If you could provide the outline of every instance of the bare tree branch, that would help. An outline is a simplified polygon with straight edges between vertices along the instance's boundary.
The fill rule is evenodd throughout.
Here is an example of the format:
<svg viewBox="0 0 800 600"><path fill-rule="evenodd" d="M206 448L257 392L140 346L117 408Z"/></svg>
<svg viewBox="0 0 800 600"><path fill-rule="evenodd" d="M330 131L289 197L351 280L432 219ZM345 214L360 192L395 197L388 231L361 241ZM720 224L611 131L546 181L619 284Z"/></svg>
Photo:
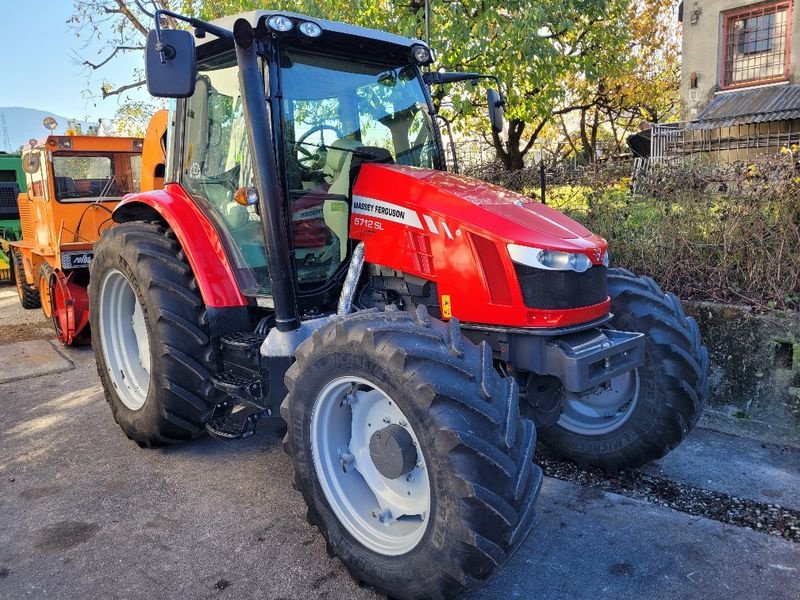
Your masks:
<svg viewBox="0 0 800 600"><path fill-rule="evenodd" d="M126 17L130 21L131 25L137 29L142 35L146 37L149 31L133 13L127 5L124 0L116 0L116 2L119 7L118 11Z"/></svg>
<svg viewBox="0 0 800 600"><path fill-rule="evenodd" d="M121 51L131 51L144 50L144 46L118 46L103 60L96 64L84 59L83 64L87 66L94 70L98 69L106 64L115 57L117 53Z"/></svg>
<svg viewBox="0 0 800 600"><path fill-rule="evenodd" d="M104 99L114 95L118 95L123 93L126 91L140 87L144 85L146 81L142 80L137 82L121 86L115 89L109 90L103 87L102 91L102 95Z"/></svg>

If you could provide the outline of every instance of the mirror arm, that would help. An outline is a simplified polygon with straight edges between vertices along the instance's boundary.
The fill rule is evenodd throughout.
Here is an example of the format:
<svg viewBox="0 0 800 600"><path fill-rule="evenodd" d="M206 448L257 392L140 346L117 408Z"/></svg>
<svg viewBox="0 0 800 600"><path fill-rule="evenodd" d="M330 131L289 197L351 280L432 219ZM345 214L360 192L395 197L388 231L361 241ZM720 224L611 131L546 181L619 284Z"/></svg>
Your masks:
<svg viewBox="0 0 800 600"><path fill-rule="evenodd" d="M219 38L233 40L233 33L230 31L198 19L188 17L172 11L162 9L155 11L154 15L155 23L155 29L157 42L155 48L159 53L162 65L174 57L175 50L170 46L166 46L162 43L161 36L161 16L167 16L186 23L198 30L214 35Z"/></svg>
<svg viewBox="0 0 800 600"><path fill-rule="evenodd" d="M500 97L500 106L505 106L506 102L504 95L502 93L502 87L499 78L494 75L485 74L470 72L428 72L423 75L424 80L428 85L439 84L446 84L464 81L469 81L475 84L480 79L491 79L496 83Z"/></svg>

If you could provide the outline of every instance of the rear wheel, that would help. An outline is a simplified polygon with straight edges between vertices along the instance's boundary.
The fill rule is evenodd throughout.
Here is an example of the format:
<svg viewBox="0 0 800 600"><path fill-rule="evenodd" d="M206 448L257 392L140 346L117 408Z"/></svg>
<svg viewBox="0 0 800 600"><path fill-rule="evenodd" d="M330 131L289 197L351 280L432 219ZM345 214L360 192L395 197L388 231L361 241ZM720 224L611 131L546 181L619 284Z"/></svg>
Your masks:
<svg viewBox="0 0 800 600"><path fill-rule="evenodd" d="M611 470L636 467L663 456L682 441L697 421L708 396L708 354L700 339L699 330L694 319L686 316L679 300L673 294L665 294L652 279L635 275L623 269L609 269L608 280L614 318L611 325L619 330L645 333L645 364L637 370L611 380L608 386L582 394L565 393L562 397L562 412L556 424L540 429L542 438L552 450L585 466L592 465Z"/></svg>
<svg viewBox="0 0 800 600"><path fill-rule="evenodd" d="M397 311L356 313L325 326L297 349L297 361L285 375L289 391L280 411L288 425L285 447L294 462L296 484L308 506L309 520L323 532L330 552L338 556L356 579L389 596L399 598L448 598L489 577L517 548L533 526L534 504L541 485L541 470L532 463L536 435L532 422L519 417L516 383L496 373L487 344L477 347L462 338L456 319L448 325L430 319L422 306L416 316Z"/></svg>
<svg viewBox="0 0 800 600"><path fill-rule="evenodd" d="M51 318L53 310L52 305L52 299L50 291L51 280L54 272L52 267L47 262L43 262L39 269L38 288L42 310L47 318Z"/></svg>
<svg viewBox="0 0 800 600"><path fill-rule="evenodd" d="M128 436L143 446L156 446L199 437L204 431L203 425L215 402L211 374L216 371L216 361L205 318L205 308L186 258L171 230L152 223L132 222L119 225L105 231L95 246L95 255L91 264L90 319L97 368L115 419Z"/></svg>
<svg viewBox="0 0 800 600"><path fill-rule="evenodd" d="M39 308L41 304L38 288L27 283L25 275L25 271L22 256L20 252L16 250L11 250L11 259L15 273L15 278L16 286L21 305L26 309L32 309Z"/></svg>

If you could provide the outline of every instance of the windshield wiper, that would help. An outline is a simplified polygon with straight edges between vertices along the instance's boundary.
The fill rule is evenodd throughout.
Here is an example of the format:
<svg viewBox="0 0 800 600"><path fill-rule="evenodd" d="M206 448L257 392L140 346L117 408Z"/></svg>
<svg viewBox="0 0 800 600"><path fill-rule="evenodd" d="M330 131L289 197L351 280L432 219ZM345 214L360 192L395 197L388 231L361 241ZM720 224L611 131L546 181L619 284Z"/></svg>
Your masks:
<svg viewBox="0 0 800 600"><path fill-rule="evenodd" d="M381 158L374 153L367 151L351 148L321 145L310 142L301 142L294 145L311 146L326 151L333 150L347 152L352 154L357 157L366 159L375 158ZM362 148L366 148L369 146L362 146Z"/></svg>

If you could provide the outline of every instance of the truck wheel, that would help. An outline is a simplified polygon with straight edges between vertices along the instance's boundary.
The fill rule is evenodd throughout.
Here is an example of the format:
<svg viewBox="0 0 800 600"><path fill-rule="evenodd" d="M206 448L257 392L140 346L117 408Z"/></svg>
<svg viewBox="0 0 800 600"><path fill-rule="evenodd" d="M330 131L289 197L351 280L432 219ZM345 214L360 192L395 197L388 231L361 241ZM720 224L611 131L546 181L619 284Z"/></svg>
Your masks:
<svg viewBox="0 0 800 600"><path fill-rule="evenodd" d="M456 319L448 325L430 319L423 306L416 313L364 311L342 318L322 328L297 348L296 361L285 376L289 392L280 410L288 425L284 447L294 462L296 487L307 502L309 521L320 529L331 553L337 555L355 578L389 597L400 598L439 598L453 596L491 575L514 552L533 526L535 502L542 482L541 470L532 461L536 437L533 423L519 416L517 384L494 371L490 349L485 343L478 347L462 337Z"/></svg>
<svg viewBox="0 0 800 600"><path fill-rule="evenodd" d="M16 286L21 305L26 309L35 309L41 306L39 292L36 286L29 285L26 280L22 256L17 250L11 250L11 259L15 273L15 278Z"/></svg>
<svg viewBox="0 0 800 600"><path fill-rule="evenodd" d="M39 269L38 286L38 291L42 310L47 318L52 318L52 298L50 292L50 283L54 272L51 266L47 262L43 262Z"/></svg>
<svg viewBox="0 0 800 600"><path fill-rule="evenodd" d="M97 369L115 420L129 437L145 448L196 438L204 432L204 421L215 403L211 374L216 371L216 360L205 319L205 306L198 292L192 271L172 231L158 224L131 221L106 230L95 246L95 255L90 267L90 319Z"/></svg>
<svg viewBox="0 0 800 600"><path fill-rule="evenodd" d="M637 467L663 456L681 442L696 423L708 396L708 354L700 339L699 329L694 319L686 316L679 300L673 294L665 294L651 278L636 276L625 269L610 269L607 275L614 317L610 325L619 330L645 333L645 364L636 371L613 379L607 389L599 389L584 395L565 393L562 399L562 413L556 425L540 429L541 437L553 451L584 466L593 465L609 470Z"/></svg>

